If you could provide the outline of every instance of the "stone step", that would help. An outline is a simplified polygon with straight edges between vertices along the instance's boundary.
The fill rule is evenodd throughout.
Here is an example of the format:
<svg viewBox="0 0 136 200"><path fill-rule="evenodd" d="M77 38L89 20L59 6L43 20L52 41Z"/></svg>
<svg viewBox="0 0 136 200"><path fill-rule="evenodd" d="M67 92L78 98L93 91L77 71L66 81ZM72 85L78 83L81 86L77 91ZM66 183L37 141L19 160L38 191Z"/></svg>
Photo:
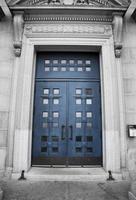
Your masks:
<svg viewBox="0 0 136 200"><path fill-rule="evenodd" d="M25 172L25 177L29 180L35 180L40 181L38 180L49 181L78 181L82 182L91 181L106 181L108 177L108 173L103 170L103 168L42 168L32 167L26 174ZM122 174L120 173L113 173L113 178L114 176L115 180L122 180ZM20 173L13 173L12 176L12 178L17 180L20 176Z"/></svg>

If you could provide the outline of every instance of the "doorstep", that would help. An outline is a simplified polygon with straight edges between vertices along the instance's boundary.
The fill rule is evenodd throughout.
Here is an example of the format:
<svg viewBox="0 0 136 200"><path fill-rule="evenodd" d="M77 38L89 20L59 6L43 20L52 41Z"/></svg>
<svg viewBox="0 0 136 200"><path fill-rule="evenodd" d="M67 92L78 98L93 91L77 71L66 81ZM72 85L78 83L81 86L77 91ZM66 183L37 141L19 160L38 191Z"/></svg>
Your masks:
<svg viewBox="0 0 136 200"><path fill-rule="evenodd" d="M29 179L27 180L42 181L40 180L47 181L79 181L83 182L88 181L106 181L108 177L108 173L102 168L75 168L77 167L71 168L61 168L63 167L57 168L50 168L36 167L32 167L29 171L25 173L25 178ZM122 180L122 174L120 173L113 173L113 176L116 181ZM12 175L12 179L17 179L20 177L20 173L13 173Z"/></svg>

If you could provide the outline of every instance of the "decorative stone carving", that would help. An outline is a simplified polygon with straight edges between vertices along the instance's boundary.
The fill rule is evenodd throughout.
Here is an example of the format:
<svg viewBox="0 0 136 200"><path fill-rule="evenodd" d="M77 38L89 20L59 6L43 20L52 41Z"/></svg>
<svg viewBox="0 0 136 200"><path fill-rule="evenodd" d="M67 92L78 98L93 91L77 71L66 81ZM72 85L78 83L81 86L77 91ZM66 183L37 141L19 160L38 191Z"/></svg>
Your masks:
<svg viewBox="0 0 136 200"><path fill-rule="evenodd" d="M74 0L63 0L63 4L66 5L73 5L74 4Z"/></svg>
<svg viewBox="0 0 136 200"><path fill-rule="evenodd" d="M13 21L14 29L14 48L15 56L19 57L21 55L22 45L23 28L24 27L23 12L16 12L14 15Z"/></svg>
<svg viewBox="0 0 136 200"><path fill-rule="evenodd" d="M47 2L51 5L62 5L63 1L62 3L62 0L50 0Z"/></svg>
<svg viewBox="0 0 136 200"><path fill-rule="evenodd" d="M94 25L74 24L68 24L70 25L64 24L47 24L45 25L26 25L25 28L25 34L27 35L38 34L40 35L49 33L52 34L60 33L61 34L83 34L94 35L96 37L98 35L107 36L111 36L112 34L112 29L110 25Z"/></svg>
<svg viewBox="0 0 136 200"><path fill-rule="evenodd" d="M21 5L26 6L36 6L53 5L73 5L71 6L76 5L74 6L79 5L93 6L98 7L128 7L130 2L130 0L7 0L7 4L10 6L23 6Z"/></svg>
<svg viewBox="0 0 136 200"><path fill-rule="evenodd" d="M122 39L123 23L123 18L121 14L122 13L118 14L120 13L114 13L113 20L113 30L114 44L115 56L118 58L120 58L122 49Z"/></svg>
<svg viewBox="0 0 136 200"><path fill-rule="evenodd" d="M61 21L62 23L62 21L71 23L72 22L79 22L77 21L82 22L109 22L111 23L113 19L112 16L108 16L94 15L78 15L80 16L76 15L77 16L73 15L74 16L68 15L63 16L61 15L52 16L48 15L25 15L24 20L24 21L28 23L43 22L41 23L46 22L57 22Z"/></svg>
<svg viewBox="0 0 136 200"><path fill-rule="evenodd" d="M78 5L88 5L89 4L88 0L75 0L75 3L73 4Z"/></svg>

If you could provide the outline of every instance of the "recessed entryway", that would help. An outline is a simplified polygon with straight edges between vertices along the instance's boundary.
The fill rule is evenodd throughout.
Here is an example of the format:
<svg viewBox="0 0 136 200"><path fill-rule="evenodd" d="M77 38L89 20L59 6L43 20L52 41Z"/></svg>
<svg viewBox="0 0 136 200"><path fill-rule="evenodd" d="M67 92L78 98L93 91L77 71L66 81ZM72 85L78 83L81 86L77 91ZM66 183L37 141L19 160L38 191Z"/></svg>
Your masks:
<svg viewBox="0 0 136 200"><path fill-rule="evenodd" d="M91 165L102 165L102 139L101 116L101 101L100 78L99 53L87 53L53 52L49 53L45 52L46 53L38 53L37 56L35 82L34 114L33 121L33 142L32 165L65 165L63 166L74 165L82 166Z"/></svg>

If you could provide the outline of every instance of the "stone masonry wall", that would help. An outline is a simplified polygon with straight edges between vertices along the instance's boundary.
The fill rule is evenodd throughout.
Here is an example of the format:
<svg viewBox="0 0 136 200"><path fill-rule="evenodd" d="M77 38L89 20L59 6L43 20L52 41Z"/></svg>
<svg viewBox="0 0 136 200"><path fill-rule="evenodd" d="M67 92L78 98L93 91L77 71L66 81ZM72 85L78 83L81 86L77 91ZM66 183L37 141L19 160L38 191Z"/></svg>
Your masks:
<svg viewBox="0 0 136 200"><path fill-rule="evenodd" d="M11 82L13 65L13 46L12 48L13 42L13 30L12 19L9 17L4 17L0 23L0 171L3 171L5 168L6 155L7 143L8 126L9 110L10 100Z"/></svg>
<svg viewBox="0 0 136 200"><path fill-rule="evenodd" d="M136 124L136 24L132 18L131 16L133 12L134 8L134 4L133 4L126 14L124 22L123 39L123 45L122 60L122 64L124 87L125 110L125 119L126 127L127 129L127 125ZM136 138L128 138L127 134L127 130L126 128L127 145L127 166L130 171L135 171L136 169Z"/></svg>

